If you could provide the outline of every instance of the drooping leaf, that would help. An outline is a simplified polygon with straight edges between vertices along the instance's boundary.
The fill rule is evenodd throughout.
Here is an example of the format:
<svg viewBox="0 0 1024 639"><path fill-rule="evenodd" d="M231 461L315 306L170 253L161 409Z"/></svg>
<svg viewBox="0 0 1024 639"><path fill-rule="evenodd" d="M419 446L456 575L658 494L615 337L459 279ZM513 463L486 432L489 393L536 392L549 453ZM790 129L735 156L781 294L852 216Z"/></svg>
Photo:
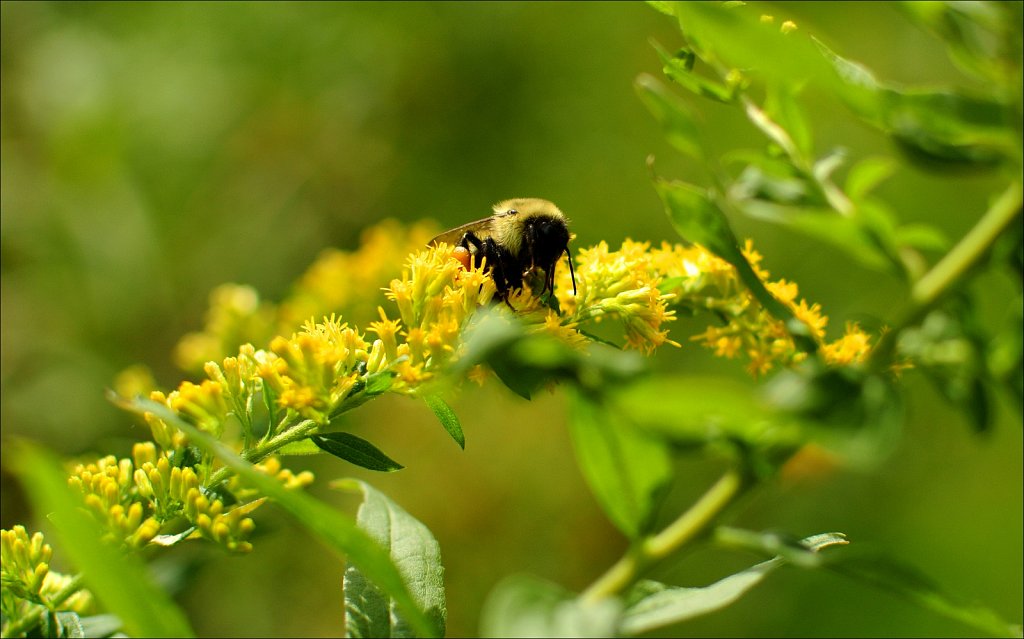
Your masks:
<svg viewBox="0 0 1024 639"><path fill-rule="evenodd" d="M737 206L747 215L753 218L784 226L808 237L827 243L833 247L842 251L865 266L878 271L891 271L894 266L893 257L889 254L889 250L861 220L853 217L840 215L829 209L819 209L778 205L764 200L746 200L737 202Z"/></svg>
<svg viewBox="0 0 1024 639"><path fill-rule="evenodd" d="M618 599L606 598L593 603L585 602L554 584L529 576L520 575L507 578L498 584L490 594L481 613L480 636L486 637L614 637L622 606Z"/></svg>
<svg viewBox="0 0 1024 639"><path fill-rule="evenodd" d="M1015 80L1014 71L1020 68L1019 59L1013 60L1014 47L1004 45L1014 40L1020 41L1019 25L1023 19L1020 2L975 2L967 3L946 1L942 2L903 2L898 5L911 16L931 30L945 42L950 57L960 69L986 82L1005 87L1012 86Z"/></svg>
<svg viewBox="0 0 1024 639"><path fill-rule="evenodd" d="M791 453L809 440L812 435L797 421L776 413L759 401L752 387L729 380L679 375L644 379L612 394L607 401L615 415L627 416L642 432L654 434L679 446L705 449L710 446L733 453L740 449L746 454L754 454L759 462L781 463ZM769 473L772 467L762 467Z"/></svg>
<svg viewBox="0 0 1024 639"><path fill-rule="evenodd" d="M224 445L181 419L163 404L143 399L137 399L130 402L118 402L126 409L141 413L151 412L166 422L184 431L192 442L214 455L264 495L271 498L328 546L342 554L395 601L408 623L419 636L439 637L442 633L431 618L418 606L402 576L392 562L388 553L366 533L360 529L352 518L299 491L288 490L276 479L259 472Z"/></svg>
<svg viewBox="0 0 1024 639"><path fill-rule="evenodd" d="M723 103L731 103L735 98L735 90L715 80L707 78L696 73L693 67L696 59L695 53L689 49L681 49L675 56L669 55L658 43L653 43L656 50L663 63L663 73L680 86L697 95Z"/></svg>
<svg viewBox="0 0 1024 639"><path fill-rule="evenodd" d="M901 596L926 609L994 636L1003 637L1022 637L1021 625L1009 623L994 611L980 604L964 602L947 594L930 579L915 568L883 555L871 552L836 553L823 563L831 571Z"/></svg>
<svg viewBox="0 0 1024 639"><path fill-rule="evenodd" d="M357 515L358 525L389 553L392 561L408 585L411 595L421 610L425 612L442 637L446 621L444 574L439 545L429 529L382 493L363 482L351 478L334 482L332 486L348 491L362 493L363 501ZM415 634L394 599L368 580L356 565L349 565L345 572L344 580L346 637L411 637Z"/></svg>
<svg viewBox="0 0 1024 639"><path fill-rule="evenodd" d="M461 424L455 411L442 399L436 395L425 395L424 400L445 429L463 450L465 447L465 438Z"/></svg>
<svg viewBox="0 0 1024 639"><path fill-rule="evenodd" d="M705 156L700 137L700 132L688 107L676 96L670 92L659 82L649 74L640 74L635 83L636 91L649 110L663 127L667 140L678 150L696 160L703 161Z"/></svg>
<svg viewBox="0 0 1024 639"><path fill-rule="evenodd" d="M878 81L872 72L862 65L843 58L817 40L822 55L832 64L842 96L850 107L866 122L891 136L911 158L948 166L991 165L1005 160L1020 161L1020 143L1010 105L991 98L944 89L901 88Z"/></svg>
<svg viewBox="0 0 1024 639"><path fill-rule="evenodd" d="M52 454L33 444L23 442L9 460L23 478L23 485L39 514L49 514L55 525L61 548L84 575L87 586L108 611L114 612L123 622L126 632L134 636L175 637L194 637L193 633L183 613L166 594L153 584L138 557L124 553L101 540L103 533L96 521L83 510L81 502L67 486L67 474Z"/></svg>
<svg viewBox="0 0 1024 639"><path fill-rule="evenodd" d="M621 631L627 634L637 634L650 631L713 612L732 604L788 561L783 556L779 556L722 579L706 587L688 588L670 586L649 580L641 581L633 587L628 598L630 603L623 616ZM805 553L815 552L831 545L846 543L845 538L836 533L811 536L803 541Z"/></svg>
<svg viewBox="0 0 1024 639"><path fill-rule="evenodd" d="M344 432L322 434L309 437L317 447L330 454L361 467L380 472L391 472L403 469L402 465L394 461L370 442L353 434Z"/></svg>
<svg viewBox="0 0 1024 639"><path fill-rule="evenodd" d="M579 394L575 394L571 412L570 428L580 469L597 500L613 523L629 538L635 539L647 531L656 507L673 475L671 457L665 443L643 432L613 415L603 406Z"/></svg>

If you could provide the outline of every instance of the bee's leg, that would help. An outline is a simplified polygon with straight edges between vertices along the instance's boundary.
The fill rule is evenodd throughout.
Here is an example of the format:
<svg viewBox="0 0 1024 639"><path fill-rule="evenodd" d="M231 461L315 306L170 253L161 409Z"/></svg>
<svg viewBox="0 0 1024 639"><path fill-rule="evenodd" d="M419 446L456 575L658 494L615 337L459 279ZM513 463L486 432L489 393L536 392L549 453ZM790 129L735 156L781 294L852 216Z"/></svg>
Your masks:
<svg viewBox="0 0 1024 639"><path fill-rule="evenodd" d="M483 242L471 231L465 233L457 245L468 250L476 263L479 259L486 255L485 246Z"/></svg>
<svg viewBox="0 0 1024 639"><path fill-rule="evenodd" d="M511 256L504 252L492 238L482 240L471 231L464 234L458 245L470 251L472 257L477 264L485 260L485 267L495 284L497 297L511 307L508 301L508 294L510 288L506 273L515 271L506 269L506 262Z"/></svg>

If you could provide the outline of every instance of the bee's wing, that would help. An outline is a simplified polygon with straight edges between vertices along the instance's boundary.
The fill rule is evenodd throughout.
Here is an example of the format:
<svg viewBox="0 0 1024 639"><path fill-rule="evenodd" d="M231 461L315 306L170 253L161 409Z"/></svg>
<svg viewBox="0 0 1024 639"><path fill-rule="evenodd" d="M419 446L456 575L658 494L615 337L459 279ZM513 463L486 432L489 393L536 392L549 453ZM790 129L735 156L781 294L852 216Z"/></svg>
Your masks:
<svg viewBox="0 0 1024 639"><path fill-rule="evenodd" d="M457 245L466 233L472 232L482 239L490 236L493 219L493 215L489 217L467 223L444 232L433 238L428 244L428 246L437 244L443 242L451 246Z"/></svg>

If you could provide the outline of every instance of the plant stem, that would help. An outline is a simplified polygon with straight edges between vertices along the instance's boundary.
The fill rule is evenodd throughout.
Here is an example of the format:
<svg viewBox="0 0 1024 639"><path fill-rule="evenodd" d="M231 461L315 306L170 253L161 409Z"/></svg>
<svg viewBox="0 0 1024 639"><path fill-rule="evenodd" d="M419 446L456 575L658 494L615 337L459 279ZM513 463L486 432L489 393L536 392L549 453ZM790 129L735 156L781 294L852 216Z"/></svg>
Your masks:
<svg viewBox="0 0 1024 639"><path fill-rule="evenodd" d="M587 602L593 602L620 592L633 583L644 569L654 562L667 556L691 541L709 525L714 519L742 490L744 483L741 473L736 470L729 470L692 506L671 524L659 533L641 540L632 546L628 552L581 594L581 599Z"/></svg>
<svg viewBox="0 0 1024 639"><path fill-rule="evenodd" d="M891 352L895 347L895 341L903 329L918 322L942 297L948 290L972 268L980 262L1003 231L1016 219L1020 217L1022 208L1022 184L1014 180L988 209L983 216L953 248L930 270L915 283L910 294L910 307L905 310L896 322L893 329L884 334L872 355L872 362L876 368L888 366Z"/></svg>
<svg viewBox="0 0 1024 639"><path fill-rule="evenodd" d="M256 446L242 453L241 457L251 463L257 463L286 445L306 438L315 433L320 424L312 420L304 420L291 428ZM230 476L234 471L230 468L225 466L217 470L212 476L209 482L209 486L216 486Z"/></svg>
<svg viewBox="0 0 1024 639"><path fill-rule="evenodd" d="M36 606L26 615L13 621L4 631L4 636L9 637L25 634L37 624L47 609L41 606ZM56 610L68 599L83 588L84 582L82 574L77 574L48 601L48 610Z"/></svg>

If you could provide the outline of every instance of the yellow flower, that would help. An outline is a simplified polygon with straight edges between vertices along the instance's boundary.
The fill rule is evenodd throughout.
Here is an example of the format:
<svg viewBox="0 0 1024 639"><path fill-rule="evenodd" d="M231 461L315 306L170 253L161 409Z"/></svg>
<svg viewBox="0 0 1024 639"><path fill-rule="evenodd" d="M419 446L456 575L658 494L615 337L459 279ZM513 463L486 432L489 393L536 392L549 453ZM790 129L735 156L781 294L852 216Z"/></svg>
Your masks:
<svg viewBox="0 0 1024 639"><path fill-rule="evenodd" d="M871 348L870 343L870 336L863 332L855 322L847 322L844 336L834 342L823 345L821 351L824 358L828 363L839 366L860 363L866 360Z"/></svg>
<svg viewBox="0 0 1024 639"><path fill-rule="evenodd" d="M0 571L2 575L4 602L4 612L8 619L16 619L26 616L32 608L41 606L48 610L61 611L68 610L83 614L91 612L93 596L86 590L79 590L58 604L54 603L56 595L69 585L72 578L50 569L53 551L40 532L29 535L24 526L16 525L9 530L0 530Z"/></svg>

